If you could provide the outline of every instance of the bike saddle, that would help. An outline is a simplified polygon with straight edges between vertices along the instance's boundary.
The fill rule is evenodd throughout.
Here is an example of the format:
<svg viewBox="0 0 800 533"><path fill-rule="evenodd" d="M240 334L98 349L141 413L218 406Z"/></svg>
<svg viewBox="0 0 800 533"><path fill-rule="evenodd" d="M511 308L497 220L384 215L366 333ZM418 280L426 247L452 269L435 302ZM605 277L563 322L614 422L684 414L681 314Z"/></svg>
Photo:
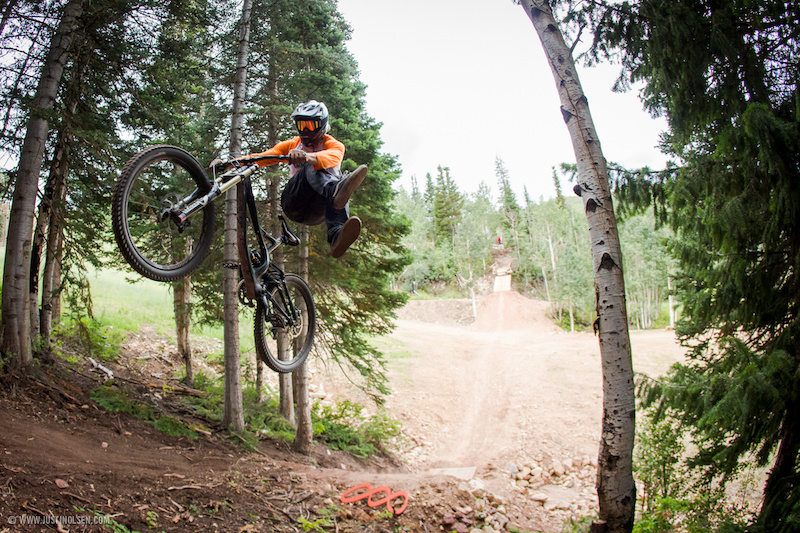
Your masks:
<svg viewBox="0 0 800 533"><path fill-rule="evenodd" d="M283 215L278 215L278 217L281 222L282 230L282 234L281 238L284 243L291 246L297 246L300 244L300 240L293 232L288 225Z"/></svg>

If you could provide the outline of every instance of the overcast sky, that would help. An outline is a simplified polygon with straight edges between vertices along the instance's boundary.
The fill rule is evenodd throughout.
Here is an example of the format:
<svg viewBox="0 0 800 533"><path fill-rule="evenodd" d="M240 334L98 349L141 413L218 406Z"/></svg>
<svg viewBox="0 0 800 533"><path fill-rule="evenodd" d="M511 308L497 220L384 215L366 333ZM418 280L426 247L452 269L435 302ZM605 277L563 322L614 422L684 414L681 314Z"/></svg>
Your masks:
<svg viewBox="0 0 800 533"><path fill-rule="evenodd" d="M367 84L367 113L382 124L383 151L396 156L404 172L398 184L409 190L412 175L423 188L426 172L436 176L437 165L447 166L462 192L474 192L482 180L491 186L497 198L496 157L503 158L520 201L524 185L533 199L553 197L552 167L575 160L567 128L562 119L555 85L536 32L522 8L508 0L409 0L390 2L376 0L338 0L339 9L354 31L348 47L360 66L360 79ZM656 147L665 122L652 119L642 108L635 92L615 94L611 90L618 68L611 66L590 68L577 67L606 159L630 167L645 166L662 167L665 159Z"/></svg>

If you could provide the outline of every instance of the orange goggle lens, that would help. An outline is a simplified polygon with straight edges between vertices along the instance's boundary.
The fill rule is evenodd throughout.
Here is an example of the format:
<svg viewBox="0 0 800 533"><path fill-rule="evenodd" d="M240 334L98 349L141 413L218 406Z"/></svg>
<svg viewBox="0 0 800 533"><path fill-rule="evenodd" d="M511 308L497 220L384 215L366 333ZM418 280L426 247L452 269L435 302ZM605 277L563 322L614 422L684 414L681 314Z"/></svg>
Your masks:
<svg viewBox="0 0 800 533"><path fill-rule="evenodd" d="M301 120L296 122L298 132L302 132L306 131L313 132L320 128L320 122L316 120Z"/></svg>

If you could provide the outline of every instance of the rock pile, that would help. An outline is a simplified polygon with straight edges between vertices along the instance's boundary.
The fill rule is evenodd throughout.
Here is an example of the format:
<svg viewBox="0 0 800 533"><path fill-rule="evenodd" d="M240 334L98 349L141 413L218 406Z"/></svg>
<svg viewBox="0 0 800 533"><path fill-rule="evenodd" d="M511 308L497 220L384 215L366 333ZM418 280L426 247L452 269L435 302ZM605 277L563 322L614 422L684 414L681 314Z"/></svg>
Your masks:
<svg viewBox="0 0 800 533"><path fill-rule="evenodd" d="M506 530L511 524L505 502L502 498L484 489L482 481L474 479L467 483L462 483L459 488L459 499L463 501L470 501L470 505L459 505L451 507L449 511L444 514L441 521L441 525L444 530L459 533L498 533Z"/></svg>
<svg viewBox="0 0 800 533"><path fill-rule="evenodd" d="M514 489L518 493L549 512L561 512L565 520L596 514L598 506L595 485L597 466L597 458L585 456L577 458L535 458L522 464L508 464L503 469L509 476Z"/></svg>

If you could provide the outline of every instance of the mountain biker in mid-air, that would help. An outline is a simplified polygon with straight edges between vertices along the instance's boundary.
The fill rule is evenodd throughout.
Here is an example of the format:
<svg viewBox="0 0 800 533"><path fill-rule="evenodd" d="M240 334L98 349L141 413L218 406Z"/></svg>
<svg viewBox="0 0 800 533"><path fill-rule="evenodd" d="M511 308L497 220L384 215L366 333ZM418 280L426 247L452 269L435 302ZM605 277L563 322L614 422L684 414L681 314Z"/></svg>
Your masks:
<svg viewBox="0 0 800 533"><path fill-rule="evenodd" d="M251 157L270 155L287 155L290 166L290 178L281 194L281 204L284 214L292 221L308 225L316 225L325 221L327 225L327 237L333 258L340 258L360 235L362 223L358 217L349 215L349 200L353 193L363 181L367 173L367 167L363 164L351 173L340 174L340 165L343 159L345 148L342 143L327 133L329 129L329 113L324 103L312 100L297 106L291 116L297 128L298 136L279 143L265 152L251 154L237 159L243 161ZM257 161L258 166L277 164L276 160ZM215 159L210 166L223 167L227 164Z"/></svg>

